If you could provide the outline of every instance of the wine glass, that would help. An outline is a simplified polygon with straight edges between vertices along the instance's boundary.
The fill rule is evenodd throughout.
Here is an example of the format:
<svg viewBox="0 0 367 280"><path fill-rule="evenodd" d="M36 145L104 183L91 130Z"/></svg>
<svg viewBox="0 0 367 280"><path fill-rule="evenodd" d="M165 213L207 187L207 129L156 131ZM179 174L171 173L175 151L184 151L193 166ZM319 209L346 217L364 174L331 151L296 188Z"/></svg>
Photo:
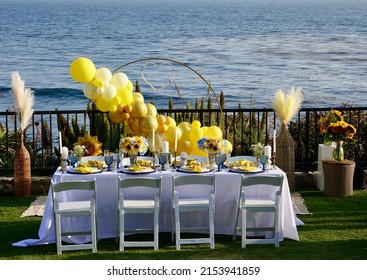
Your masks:
<svg viewBox="0 0 367 280"><path fill-rule="evenodd" d="M110 155L105 155L105 161L108 167L108 171L111 171L111 166L113 162L113 156L109 154Z"/></svg>
<svg viewBox="0 0 367 280"><path fill-rule="evenodd" d="M69 159L71 167L74 168L76 163L78 159L78 157L76 155L73 151L69 151Z"/></svg>
<svg viewBox="0 0 367 280"><path fill-rule="evenodd" d="M218 167L218 172L220 171L221 167L223 167L224 162L228 159L227 158L226 154L222 153L218 153L216 156L216 163Z"/></svg>
<svg viewBox="0 0 367 280"><path fill-rule="evenodd" d="M119 169L120 167L121 157L120 153L117 153L116 155L116 159L117 167L115 168Z"/></svg>
<svg viewBox="0 0 367 280"><path fill-rule="evenodd" d="M260 155L260 163L261 163L263 167L262 166L262 171L265 172L265 166L267 163L269 158L268 155Z"/></svg>

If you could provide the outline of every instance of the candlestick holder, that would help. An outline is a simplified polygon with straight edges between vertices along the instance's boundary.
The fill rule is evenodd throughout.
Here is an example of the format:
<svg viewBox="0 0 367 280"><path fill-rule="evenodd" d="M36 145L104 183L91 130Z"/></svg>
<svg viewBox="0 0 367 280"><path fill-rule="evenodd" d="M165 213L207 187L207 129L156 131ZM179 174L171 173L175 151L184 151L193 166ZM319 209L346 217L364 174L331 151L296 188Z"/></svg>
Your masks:
<svg viewBox="0 0 367 280"><path fill-rule="evenodd" d="M159 159L157 163L157 156L155 156L159 153L154 151L152 153L152 164L151 168L155 170L157 165L158 163L159 165Z"/></svg>
<svg viewBox="0 0 367 280"><path fill-rule="evenodd" d="M173 158L174 159L172 163L173 168L176 169L177 161L176 163L177 155L177 151L174 151Z"/></svg>
<svg viewBox="0 0 367 280"><path fill-rule="evenodd" d="M62 173L66 172L67 170L68 164L68 160L66 159L62 159L60 163Z"/></svg>
<svg viewBox="0 0 367 280"><path fill-rule="evenodd" d="M276 169L276 152L273 152L272 158L273 160L273 169Z"/></svg>

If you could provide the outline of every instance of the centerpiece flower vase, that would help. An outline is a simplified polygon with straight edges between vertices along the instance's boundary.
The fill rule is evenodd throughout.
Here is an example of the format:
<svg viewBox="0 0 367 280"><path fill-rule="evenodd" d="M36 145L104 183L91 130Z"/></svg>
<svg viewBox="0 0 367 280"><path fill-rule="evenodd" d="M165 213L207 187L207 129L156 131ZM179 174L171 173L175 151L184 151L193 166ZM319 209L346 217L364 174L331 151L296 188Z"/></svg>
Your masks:
<svg viewBox="0 0 367 280"><path fill-rule="evenodd" d="M282 123L281 130L279 136L276 142L276 152L277 156L276 161L276 165L286 173L290 189L293 190L295 189L295 158L294 145L294 141L291 135L290 135L288 127L286 123Z"/></svg>
<svg viewBox="0 0 367 280"><path fill-rule="evenodd" d="M333 151L332 154L333 159L337 161L341 161L344 160L344 156L343 141L336 141L336 146Z"/></svg>
<svg viewBox="0 0 367 280"><path fill-rule="evenodd" d="M215 153L209 153L208 151L208 157L209 169L212 170L216 170L218 167L216 163L216 158L217 154Z"/></svg>
<svg viewBox="0 0 367 280"><path fill-rule="evenodd" d="M130 167L134 167L137 166L137 161L138 153L134 153L135 152L127 154L129 155L130 163Z"/></svg>
<svg viewBox="0 0 367 280"><path fill-rule="evenodd" d="M30 155L24 144L24 135L22 131L21 136L21 140L19 145L15 153L14 160L14 192L15 196L20 197L30 197L32 193L31 190L31 174Z"/></svg>

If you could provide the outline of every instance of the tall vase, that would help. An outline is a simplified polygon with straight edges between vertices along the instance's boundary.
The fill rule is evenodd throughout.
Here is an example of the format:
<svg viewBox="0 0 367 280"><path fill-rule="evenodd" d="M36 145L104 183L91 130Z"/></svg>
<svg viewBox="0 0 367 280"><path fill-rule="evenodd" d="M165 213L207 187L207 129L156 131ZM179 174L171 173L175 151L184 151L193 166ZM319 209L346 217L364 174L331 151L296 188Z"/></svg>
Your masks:
<svg viewBox="0 0 367 280"><path fill-rule="evenodd" d="M130 167L134 167L137 166L137 161L138 153L130 153L129 155L130 163Z"/></svg>
<svg viewBox="0 0 367 280"><path fill-rule="evenodd" d="M22 131L21 136L21 140L19 145L15 153L14 160L14 192L15 196L20 197L28 197L32 195L31 188L31 174L30 155L24 144L24 136Z"/></svg>
<svg viewBox="0 0 367 280"><path fill-rule="evenodd" d="M209 168L210 170L214 170L217 169L218 165L217 167L216 160L216 155L218 154L214 153L209 153L208 151L208 158Z"/></svg>
<svg viewBox="0 0 367 280"><path fill-rule="evenodd" d="M336 141L336 147L334 149L332 154L333 160L340 161L344 160L344 156L343 141Z"/></svg>
<svg viewBox="0 0 367 280"><path fill-rule="evenodd" d="M290 189L293 190L295 189L295 158L294 145L294 141L289 131L287 124L283 122L279 136L276 142L276 165L286 173Z"/></svg>

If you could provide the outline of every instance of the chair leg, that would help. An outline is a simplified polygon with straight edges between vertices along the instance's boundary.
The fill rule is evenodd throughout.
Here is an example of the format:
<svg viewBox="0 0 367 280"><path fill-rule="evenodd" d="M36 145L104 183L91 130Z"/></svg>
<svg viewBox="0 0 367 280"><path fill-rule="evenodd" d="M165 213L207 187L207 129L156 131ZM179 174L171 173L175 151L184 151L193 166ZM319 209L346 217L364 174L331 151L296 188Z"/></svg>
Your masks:
<svg viewBox="0 0 367 280"><path fill-rule="evenodd" d="M55 217L55 233L57 249L57 253L58 255L62 254L61 245L62 247L61 232L61 219L59 214L56 214Z"/></svg>
<svg viewBox="0 0 367 280"><path fill-rule="evenodd" d="M172 220L171 218L172 223L171 226L171 242L173 243L175 239L175 219L176 221L175 216L175 212L173 208L171 212Z"/></svg>
<svg viewBox="0 0 367 280"><path fill-rule="evenodd" d="M175 225L176 241L176 250L180 250L180 226L179 209L177 205L175 208Z"/></svg>
<svg viewBox="0 0 367 280"><path fill-rule="evenodd" d="M241 246L242 248L246 248L246 210L247 209L243 208L241 210Z"/></svg>
<svg viewBox="0 0 367 280"><path fill-rule="evenodd" d="M156 208L154 211L154 250L158 250L159 248L159 208Z"/></svg>
<svg viewBox="0 0 367 280"><path fill-rule="evenodd" d="M237 204L237 209L236 214L234 227L233 234L233 241L236 241L237 237L238 222L240 211L240 209L238 205Z"/></svg>
<svg viewBox="0 0 367 280"><path fill-rule="evenodd" d="M120 210L120 218L119 235L119 249L120 251L124 251L124 231L125 227L124 218L124 210Z"/></svg>
<svg viewBox="0 0 367 280"><path fill-rule="evenodd" d="M97 228L96 217L95 212L92 212L91 215L91 223L92 228L91 230L92 236L92 240L93 250L92 248L93 253L97 252Z"/></svg>
<svg viewBox="0 0 367 280"><path fill-rule="evenodd" d="M215 249L214 231L214 214L213 209L211 206L209 209L209 225L210 241L210 249Z"/></svg>

